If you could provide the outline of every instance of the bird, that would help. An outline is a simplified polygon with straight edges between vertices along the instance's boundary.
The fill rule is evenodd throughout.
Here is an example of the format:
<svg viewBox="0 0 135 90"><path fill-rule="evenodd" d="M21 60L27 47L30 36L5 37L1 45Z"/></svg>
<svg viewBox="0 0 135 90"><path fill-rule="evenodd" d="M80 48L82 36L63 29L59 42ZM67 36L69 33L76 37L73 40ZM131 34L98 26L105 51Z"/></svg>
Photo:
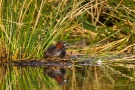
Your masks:
<svg viewBox="0 0 135 90"><path fill-rule="evenodd" d="M60 41L59 40L55 46L54 45L49 47L44 53L44 58L58 57L63 58L66 56L66 49L65 51L66 46L68 46L70 45L65 42L61 40Z"/></svg>

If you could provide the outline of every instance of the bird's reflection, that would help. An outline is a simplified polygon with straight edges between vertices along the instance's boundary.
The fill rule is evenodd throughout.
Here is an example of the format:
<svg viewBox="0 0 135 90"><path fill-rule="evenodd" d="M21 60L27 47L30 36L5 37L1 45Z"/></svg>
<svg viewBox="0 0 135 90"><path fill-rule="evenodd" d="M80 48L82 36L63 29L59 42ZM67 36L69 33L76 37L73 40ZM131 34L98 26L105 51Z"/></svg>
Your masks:
<svg viewBox="0 0 135 90"><path fill-rule="evenodd" d="M65 77L66 73L66 68L65 67L53 66L47 66L49 67L44 67L44 74L50 77L55 79L58 83L60 85L64 85L66 82L67 81Z"/></svg>

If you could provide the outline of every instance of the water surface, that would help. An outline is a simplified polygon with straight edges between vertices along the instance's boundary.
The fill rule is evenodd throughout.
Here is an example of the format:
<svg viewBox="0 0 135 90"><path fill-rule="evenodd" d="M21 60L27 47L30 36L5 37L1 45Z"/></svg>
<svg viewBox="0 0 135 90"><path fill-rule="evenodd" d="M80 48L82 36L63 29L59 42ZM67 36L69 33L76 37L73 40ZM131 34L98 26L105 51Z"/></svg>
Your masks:
<svg viewBox="0 0 135 90"><path fill-rule="evenodd" d="M122 63L116 64L110 64L104 63L106 64L96 65L82 65L62 66L40 66L32 66L34 67L28 66L17 66L1 65L0 68L1 72L0 73L0 90L135 90L135 79L134 64L131 65L127 64L120 64ZM66 73L63 75L59 75L59 71L60 73L61 71ZM55 73L56 71L55 75L52 75L54 71ZM129 67L127 66L132 66L131 67Z"/></svg>

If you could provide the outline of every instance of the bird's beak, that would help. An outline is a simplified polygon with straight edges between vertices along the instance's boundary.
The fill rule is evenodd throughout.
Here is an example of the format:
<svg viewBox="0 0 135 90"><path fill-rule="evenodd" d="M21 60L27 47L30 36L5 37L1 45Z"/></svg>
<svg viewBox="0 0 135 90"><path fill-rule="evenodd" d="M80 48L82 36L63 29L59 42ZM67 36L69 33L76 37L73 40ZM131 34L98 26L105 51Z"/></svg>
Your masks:
<svg viewBox="0 0 135 90"><path fill-rule="evenodd" d="M69 44L65 43L64 46L71 46Z"/></svg>

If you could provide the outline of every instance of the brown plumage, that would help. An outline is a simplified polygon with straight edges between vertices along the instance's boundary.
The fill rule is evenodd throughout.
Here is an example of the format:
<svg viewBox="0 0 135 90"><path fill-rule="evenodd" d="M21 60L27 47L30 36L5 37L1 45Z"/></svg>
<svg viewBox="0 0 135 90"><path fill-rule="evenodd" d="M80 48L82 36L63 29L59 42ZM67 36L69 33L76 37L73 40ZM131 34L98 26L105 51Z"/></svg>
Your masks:
<svg viewBox="0 0 135 90"><path fill-rule="evenodd" d="M66 56L66 52L65 47L69 45L67 43L63 41L59 41L55 46L50 46L44 53L44 57L47 58L54 57L58 57L62 58Z"/></svg>

